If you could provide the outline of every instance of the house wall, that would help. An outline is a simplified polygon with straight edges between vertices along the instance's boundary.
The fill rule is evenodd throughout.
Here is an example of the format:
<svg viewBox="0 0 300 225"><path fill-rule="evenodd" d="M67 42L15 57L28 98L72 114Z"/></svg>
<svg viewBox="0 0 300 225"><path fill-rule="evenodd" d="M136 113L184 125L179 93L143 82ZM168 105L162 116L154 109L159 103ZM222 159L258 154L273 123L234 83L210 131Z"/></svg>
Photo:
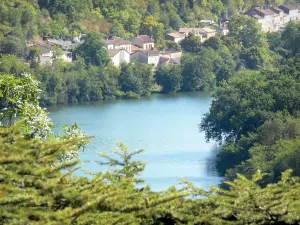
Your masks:
<svg viewBox="0 0 300 225"><path fill-rule="evenodd" d="M300 10L296 9L294 10L290 10L289 13L290 20L297 20L299 17L299 12L298 11Z"/></svg>
<svg viewBox="0 0 300 225"><path fill-rule="evenodd" d="M174 42L178 43L182 40L186 38L184 37L177 37L179 38L174 38Z"/></svg>
<svg viewBox="0 0 300 225"><path fill-rule="evenodd" d="M53 51L48 52L50 53L45 53L40 55L39 58L40 64L43 65L52 65L53 63Z"/></svg>
<svg viewBox="0 0 300 225"><path fill-rule="evenodd" d="M119 53L112 57L111 56L111 60L114 66L119 67L120 65L120 51Z"/></svg>
<svg viewBox="0 0 300 225"><path fill-rule="evenodd" d="M114 49L114 45L112 44L108 44L107 47L107 49Z"/></svg>
<svg viewBox="0 0 300 225"><path fill-rule="evenodd" d="M158 65L160 56L158 55L148 55L148 64L153 64L155 68L157 65Z"/></svg>
<svg viewBox="0 0 300 225"><path fill-rule="evenodd" d="M121 51L119 55L120 55L120 64L123 63L130 63L130 55L127 51L123 50L124 51Z"/></svg>
<svg viewBox="0 0 300 225"><path fill-rule="evenodd" d="M124 49L130 53L132 52L131 48L131 44L126 44L122 45L116 46L116 49Z"/></svg>
<svg viewBox="0 0 300 225"><path fill-rule="evenodd" d="M135 37L132 41L133 44L141 48L145 49L149 49L154 48L154 42L145 43L136 38Z"/></svg>
<svg viewBox="0 0 300 225"><path fill-rule="evenodd" d="M143 45L143 49L150 49L154 48L154 43L144 43Z"/></svg>
<svg viewBox="0 0 300 225"><path fill-rule="evenodd" d="M72 62L72 58L70 55L70 57L67 55L71 53L66 52L62 55L57 57L57 59L61 59L65 62Z"/></svg>

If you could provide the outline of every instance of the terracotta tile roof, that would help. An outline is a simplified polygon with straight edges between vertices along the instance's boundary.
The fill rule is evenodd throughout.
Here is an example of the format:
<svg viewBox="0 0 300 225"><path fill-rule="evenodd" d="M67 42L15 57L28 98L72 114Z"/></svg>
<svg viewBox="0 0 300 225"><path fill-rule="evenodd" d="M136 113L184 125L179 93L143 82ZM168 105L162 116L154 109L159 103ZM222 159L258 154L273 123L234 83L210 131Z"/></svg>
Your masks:
<svg viewBox="0 0 300 225"><path fill-rule="evenodd" d="M146 35L140 35L136 37L138 39L143 42L147 42L146 43L150 42L154 42L154 41L150 36Z"/></svg>
<svg viewBox="0 0 300 225"><path fill-rule="evenodd" d="M135 45L132 45L131 49L132 53L134 51L142 50L143 49Z"/></svg>

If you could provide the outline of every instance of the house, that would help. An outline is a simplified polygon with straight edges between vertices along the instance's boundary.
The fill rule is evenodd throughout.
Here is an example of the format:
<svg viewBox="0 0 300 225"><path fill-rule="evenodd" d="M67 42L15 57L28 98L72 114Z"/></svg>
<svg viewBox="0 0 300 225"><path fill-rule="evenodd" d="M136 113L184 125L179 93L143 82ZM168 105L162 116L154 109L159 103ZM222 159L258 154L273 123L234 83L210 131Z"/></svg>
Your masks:
<svg viewBox="0 0 300 225"><path fill-rule="evenodd" d="M154 41L150 36L146 35L140 35L132 39L132 44L135 45L140 48L145 49L143 50L149 49L153 49L154 47Z"/></svg>
<svg viewBox="0 0 300 225"><path fill-rule="evenodd" d="M44 43L40 43L33 45L41 49L41 53L38 58L40 64L43 65L52 65L54 60L54 52L52 46L48 44Z"/></svg>
<svg viewBox="0 0 300 225"><path fill-rule="evenodd" d="M193 33L195 35L200 37L201 41L205 41L207 39L216 35L216 30L207 27L203 28L181 28L179 29L179 33L183 34L188 37L189 33Z"/></svg>
<svg viewBox="0 0 300 225"><path fill-rule="evenodd" d="M108 54L111 59L112 62L114 66L118 67L123 63L130 63L130 54L127 50L123 49L108 49Z"/></svg>
<svg viewBox="0 0 300 225"><path fill-rule="evenodd" d="M118 37L114 37L113 39L107 40L105 42L106 45L108 50L113 49L123 49L130 53L131 55L132 51L132 45L130 41L128 40L123 39Z"/></svg>
<svg viewBox="0 0 300 225"><path fill-rule="evenodd" d="M65 62L69 62L67 63L72 62L72 52L67 51L63 51L63 54L59 56L56 57L56 59L60 59L64 61Z"/></svg>
<svg viewBox="0 0 300 225"><path fill-rule="evenodd" d="M295 20L300 19L299 7L293 5L287 4L283 5L280 5L279 7L284 13L289 15L290 20Z"/></svg>
<svg viewBox="0 0 300 225"><path fill-rule="evenodd" d="M167 35L166 39L169 40L173 41L177 43L178 43L186 37L185 34L177 32L173 32L175 33L171 33L167 34Z"/></svg>
<svg viewBox="0 0 300 225"><path fill-rule="evenodd" d="M132 60L138 61L142 63L154 65L152 66L156 67L161 64L166 64L170 63L177 64L179 63L180 65L180 59L182 55L182 52L180 51L160 51L156 49L150 49L144 50L138 50L135 52L131 54Z"/></svg>
<svg viewBox="0 0 300 225"><path fill-rule="evenodd" d="M48 42L49 44L58 46L59 47L63 50L65 51L69 51L72 50L72 42L70 41L66 41L59 39L61 40L53 39L49 39Z"/></svg>
<svg viewBox="0 0 300 225"><path fill-rule="evenodd" d="M141 49L143 50L138 50L131 54L131 59L143 63L148 64L152 64L155 68L159 64L160 54L160 52L158 50L154 49Z"/></svg>
<svg viewBox="0 0 300 225"><path fill-rule="evenodd" d="M279 31L291 20L296 20L300 18L298 6L286 5L281 5L277 7L266 5L268 6L255 7L250 9L245 13L244 14L248 16L250 16L257 20L261 25L263 33L264 32L274 32Z"/></svg>

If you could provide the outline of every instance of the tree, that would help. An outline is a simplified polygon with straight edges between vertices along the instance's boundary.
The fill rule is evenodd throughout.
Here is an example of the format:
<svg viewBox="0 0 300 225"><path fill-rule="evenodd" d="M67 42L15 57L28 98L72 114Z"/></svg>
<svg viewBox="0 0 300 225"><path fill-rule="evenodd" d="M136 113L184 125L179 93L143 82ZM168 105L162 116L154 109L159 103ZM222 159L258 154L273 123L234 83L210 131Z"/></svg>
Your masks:
<svg viewBox="0 0 300 225"><path fill-rule="evenodd" d="M23 73L29 72L29 69L27 65L26 65L22 62L14 55L6 54L2 54L4 55L0 55L0 73L13 74L19 76Z"/></svg>
<svg viewBox="0 0 300 225"><path fill-rule="evenodd" d="M264 44L264 36L261 30L261 27L259 23L254 19L248 16L242 15L234 17L233 17L230 21L228 25L229 31L229 36L232 37L239 43L243 46L247 48L250 47L255 47L253 46L262 47Z"/></svg>
<svg viewBox="0 0 300 225"><path fill-rule="evenodd" d="M213 88L215 84L215 75L213 71L213 65L215 53L207 49L202 48L197 56L192 54L184 56L181 61L182 61L182 66L183 68L182 73L183 81L181 90L185 91L190 91L209 90Z"/></svg>
<svg viewBox="0 0 300 225"><path fill-rule="evenodd" d="M282 34L282 40L285 47L286 48L292 51L294 55L298 53L300 53L300 46L299 42L300 34L300 27L299 23L292 21L286 26L283 33Z"/></svg>
<svg viewBox="0 0 300 225"><path fill-rule="evenodd" d="M173 93L179 91L182 84L182 79L181 70L179 65L160 65L155 74L155 78L157 83L163 87L162 91L165 93Z"/></svg>
<svg viewBox="0 0 300 225"><path fill-rule="evenodd" d="M198 53L200 49L201 44L201 40L200 37L197 36L192 33L189 33L188 37L181 41L181 46L184 51L194 53Z"/></svg>
<svg viewBox="0 0 300 225"><path fill-rule="evenodd" d="M106 66L110 60L109 55L108 57L107 51L103 42L101 36L95 33L89 33L85 38L85 42L76 49L76 54L77 54L82 57L85 61L86 65L90 66L91 65L102 66Z"/></svg>
<svg viewBox="0 0 300 225"><path fill-rule="evenodd" d="M269 91L268 83L264 75L256 71L242 71L227 82L223 82L221 86L217 88L214 95L215 99L212 104L210 109L210 113L206 114L201 124L200 129L205 131L207 139L215 139L221 141L224 137L228 140L235 140L239 138L244 134L255 131L268 117L275 105L275 101L272 95Z"/></svg>
<svg viewBox="0 0 300 225"><path fill-rule="evenodd" d="M0 77L0 125L4 126L8 126L12 124L14 119L18 116L23 120L23 126L25 133L28 137L39 136L37 137L45 138L51 134L52 128L52 124L45 111L45 110L40 107L38 102L39 96L38 82L29 74L24 74L19 78L12 75L6 74L2 74Z"/></svg>
<svg viewBox="0 0 300 225"><path fill-rule="evenodd" d="M138 96L142 94L142 81L134 72L132 64L128 64L127 66L126 64L121 66L121 71L118 81L119 79L119 85L121 86L120 90L126 93L127 92L132 92L138 95Z"/></svg>

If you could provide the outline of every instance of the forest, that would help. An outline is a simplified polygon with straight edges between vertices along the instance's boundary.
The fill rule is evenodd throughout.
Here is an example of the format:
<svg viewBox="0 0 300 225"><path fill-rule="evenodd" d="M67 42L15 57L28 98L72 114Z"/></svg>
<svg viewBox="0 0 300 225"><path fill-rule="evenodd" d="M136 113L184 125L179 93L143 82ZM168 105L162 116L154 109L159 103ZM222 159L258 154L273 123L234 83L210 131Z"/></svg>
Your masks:
<svg viewBox="0 0 300 225"><path fill-rule="evenodd" d="M284 3L280 1L233 1L151 0L147 1L69 0L0 0L0 220L1 224L300 224L300 206L300 151L300 23L290 22L281 33L263 34L257 21L237 13L256 5ZM121 143L111 155L101 154L99 163L108 165L108 170L88 175L92 178L76 177L73 173L80 167L78 155L91 140L76 124L65 126L60 134L53 132L54 126L42 105L49 105L123 97L139 97L154 92L171 93L180 91L212 91L214 100L209 111L199 125L199 130L204 131L207 139L219 142L222 147L217 156L216 165L219 174L224 177L224 183L207 191L199 189L187 180L182 180L181 187L171 186L167 191L153 192L139 176L146 166L144 162L132 159L144 151L131 151ZM228 36L216 36L202 43L197 36L190 35L178 47L184 51L181 65L162 65L154 71L151 66L137 63L114 67L110 62L103 41L105 35L111 34L126 38L142 33L155 37L156 45L162 48L168 44L164 38L165 33L175 30L182 26L197 26L200 19L224 20L230 17ZM81 32L87 33L84 44L75 50L77 57L76 62L67 63L57 60L53 66L39 66L36 60L37 49L26 47L26 42L38 36L51 35L58 37L75 35ZM32 61L29 65L23 62L26 58Z"/></svg>

